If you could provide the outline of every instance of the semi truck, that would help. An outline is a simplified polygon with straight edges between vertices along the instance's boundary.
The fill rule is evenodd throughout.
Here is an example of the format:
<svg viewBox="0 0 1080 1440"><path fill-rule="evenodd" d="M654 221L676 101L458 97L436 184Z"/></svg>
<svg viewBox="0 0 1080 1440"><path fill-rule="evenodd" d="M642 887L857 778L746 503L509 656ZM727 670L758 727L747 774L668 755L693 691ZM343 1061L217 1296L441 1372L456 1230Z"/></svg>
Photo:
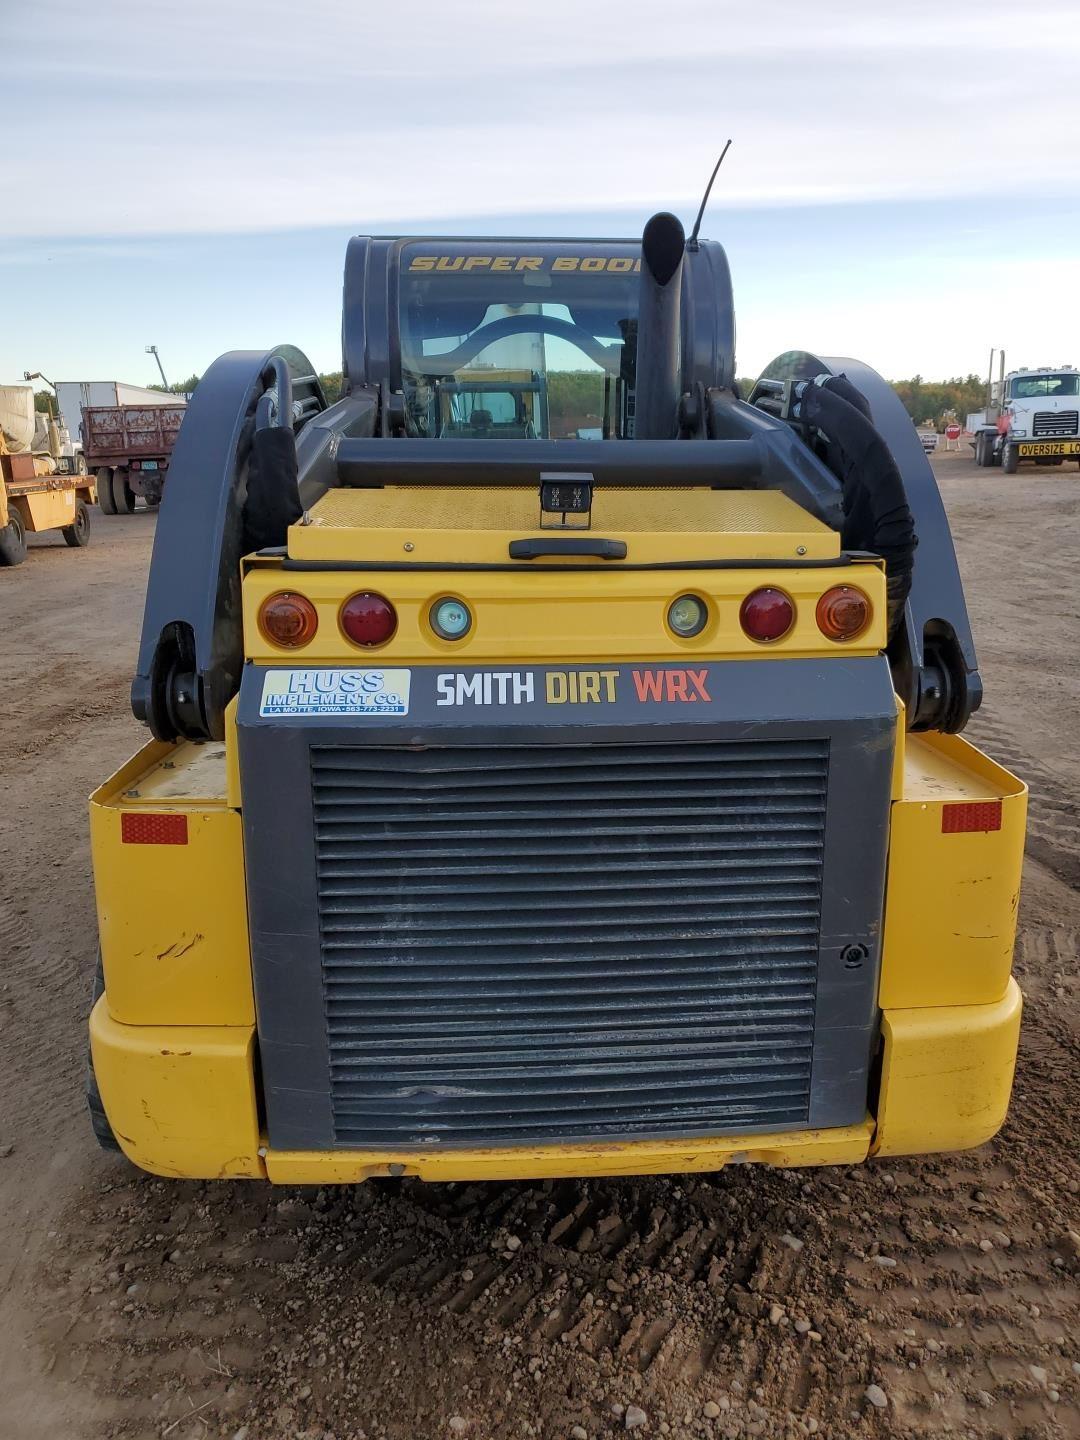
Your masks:
<svg viewBox="0 0 1080 1440"><path fill-rule="evenodd" d="M967 417L967 428L972 432L975 464L982 467L1000 465L1006 474L1015 474L1022 460L1042 465L1059 465L1072 458L1080 464L1080 372L1072 365L1005 371L1005 353L999 352L999 374L996 382L993 377L995 351L991 351L985 408Z"/></svg>
<svg viewBox="0 0 1080 1440"><path fill-rule="evenodd" d="M98 1138L154 1174L324 1184L391 1176L469 1180L720 1170L726 1164L831 1165L980 1145L1005 1120L1023 1003L1011 969L1026 813L1025 784L961 735L983 692L960 575L937 485L915 429L891 387L865 363L793 349L777 357L742 399L736 386L733 295L724 249L660 213L636 240L356 236L345 256L342 398L328 406L311 363L294 346L224 354L203 377L178 439L155 539L131 706L151 738L90 800L101 965L90 1017L89 1107ZM584 369L619 386L603 439L431 434L431 397L440 384L459 384L516 338L538 376Z"/></svg>
<svg viewBox="0 0 1080 1440"><path fill-rule="evenodd" d="M85 406L81 413L81 435L86 464L95 474L99 504L104 515L133 514L137 497L142 497L148 508L156 508L160 503L176 440L186 409L184 404Z"/></svg>
<svg viewBox="0 0 1080 1440"><path fill-rule="evenodd" d="M0 386L0 567L20 565L27 555L26 534L59 530L68 546L83 549L90 541L89 507L96 495L80 456L67 444L54 416L35 411L33 388L29 385Z"/></svg>

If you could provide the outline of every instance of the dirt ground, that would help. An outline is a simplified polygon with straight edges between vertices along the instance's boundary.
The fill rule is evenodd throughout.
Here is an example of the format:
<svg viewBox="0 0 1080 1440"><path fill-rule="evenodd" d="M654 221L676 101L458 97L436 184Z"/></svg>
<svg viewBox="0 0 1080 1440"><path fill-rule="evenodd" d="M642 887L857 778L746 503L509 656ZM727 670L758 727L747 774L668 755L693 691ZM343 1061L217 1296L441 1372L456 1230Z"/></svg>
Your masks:
<svg viewBox="0 0 1080 1440"><path fill-rule="evenodd" d="M975 469L967 455L937 458L975 625L987 698L969 733L1031 781L1034 802L1016 968L1028 998L1016 1090L1007 1129L983 1150L957 1157L787 1173L736 1167L715 1177L429 1187L393 1181L340 1191L158 1181L95 1149L81 1100L86 1018L95 942L84 798L143 738L127 704L154 518L94 516L93 545L83 553L38 540L21 569L0 573L0 786L0 1440L92 1440L98 1436L324 1440L610 1436L634 1429L647 1436L1075 1437L1080 1434L1080 986L1080 750L1080 586L1076 566L1080 477L1075 466L1007 477Z"/></svg>

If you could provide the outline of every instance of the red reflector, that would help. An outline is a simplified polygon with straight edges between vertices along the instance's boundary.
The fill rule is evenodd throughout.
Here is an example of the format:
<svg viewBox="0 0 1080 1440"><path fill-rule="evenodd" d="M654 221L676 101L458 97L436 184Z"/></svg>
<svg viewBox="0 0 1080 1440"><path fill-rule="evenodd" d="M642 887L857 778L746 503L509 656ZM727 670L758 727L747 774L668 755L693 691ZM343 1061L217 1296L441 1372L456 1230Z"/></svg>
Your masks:
<svg viewBox="0 0 1080 1440"><path fill-rule="evenodd" d="M171 845L186 845L188 841L187 816L183 814L164 813L123 812L121 816L121 843Z"/></svg>
<svg viewBox="0 0 1080 1440"><path fill-rule="evenodd" d="M998 831L1002 826L1002 804L1000 800L944 804L942 812L942 832L947 834Z"/></svg>

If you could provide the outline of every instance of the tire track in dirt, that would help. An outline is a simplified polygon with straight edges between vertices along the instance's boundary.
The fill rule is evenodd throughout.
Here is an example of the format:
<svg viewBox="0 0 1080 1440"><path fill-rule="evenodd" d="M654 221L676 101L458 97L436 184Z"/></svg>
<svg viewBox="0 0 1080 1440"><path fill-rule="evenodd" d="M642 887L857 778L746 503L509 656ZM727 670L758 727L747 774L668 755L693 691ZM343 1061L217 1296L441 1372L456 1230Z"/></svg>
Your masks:
<svg viewBox="0 0 1080 1440"><path fill-rule="evenodd" d="M329 1190L160 1182L104 1162L55 1226L26 1294L41 1315L33 1362L48 1367L39 1395L71 1394L76 1411L121 1416L101 1434L187 1440L249 1428L248 1440L435 1440L459 1414L468 1440L564 1437L579 1423L595 1438L626 1432L613 1406L639 1405L647 1414L646 1436L894 1436L1059 1439L1080 1433L1078 1272L1074 1240L1080 1205L1076 899L1057 879L1076 875L1077 765L1029 762L1015 745L1049 756L1054 719L1072 713L1056 675L1041 688L1036 726L1026 699L1036 681L1018 586L1037 585L1040 604L1068 610L1061 565L1045 565L1038 551L1065 553L1062 513L1016 512L1025 543L1003 540L1004 490L963 480L959 532L979 572L968 593L979 601L997 674L991 712L976 716L971 736L1031 780L1036 860L1026 877L1017 968L1028 999L1010 1124L995 1143L972 1155L875 1163L850 1171L771 1172L739 1166L715 1176L425 1187L409 1181ZM84 955L50 991L26 966L19 971L20 1029L46 1021L21 1060L43 1113L26 1121L62 1133L55 1092L82 1059ZM44 792L24 814L38 850L75 834L62 787L76 737L58 663L49 678L50 702L18 713L55 737L34 758ZM58 896L43 883L22 913L35 944L74 945L89 902L87 887ZM99 772L122 731L92 732ZM885 1388L887 1409L868 1407L867 1384ZM127 713L113 689L103 699Z"/></svg>
<svg viewBox="0 0 1080 1440"><path fill-rule="evenodd" d="M121 1400L130 1435L159 1433L146 1425L182 1420L195 1404L210 1426L251 1423L257 1436L289 1433L410 1437L440 1433L450 1415L461 1414L477 1436L516 1438L535 1426L559 1435L578 1422L597 1435L621 1428L611 1406L637 1404L672 1433L803 1435L813 1421L829 1433L943 1434L1059 1436L1080 1425L1080 1382L1072 1371L1080 1316L1080 1289L1064 1206L1034 1193L998 1144L958 1162L907 1162L852 1171L769 1172L738 1166L714 1177L490 1185L371 1184L346 1190L270 1192L259 1186L178 1186L124 1177L83 1217L80 1243L64 1247L73 1265L53 1294L63 1319L48 1337L66 1373ZM867 1414L864 1390L874 1381L891 1397L888 1415ZM702 1414L708 1401L723 1408L707 1425Z"/></svg>
<svg viewBox="0 0 1080 1440"><path fill-rule="evenodd" d="M1066 778L1024 752L1014 727L999 719L995 711L979 710L964 735L1013 772L1030 787L1026 852L1068 885L1080 890L1080 795Z"/></svg>
<svg viewBox="0 0 1080 1440"><path fill-rule="evenodd" d="M1057 1440L1080 1432L1080 1328L1078 1108L1079 1041L1071 1021L1080 968L1077 930L1028 920L1024 912L1016 967L1029 997L1010 1126L991 1146L967 1156L883 1162L851 1171L770 1172L739 1166L712 1177L427 1186L405 1180L340 1189L268 1191L262 1186L163 1184L116 1166L114 1182L74 1216L46 1282L53 1316L41 1337L56 1373L109 1402L126 1418L115 1435L203 1434L198 1417L227 1434L247 1423L255 1440L287 1434L407 1440L442 1433L451 1414L484 1440L567 1432L576 1423L597 1437L622 1430L612 1406L638 1404L650 1417L650 1432L678 1435L955 1435ZM871 1412L864 1395L871 1382L884 1387L890 1407Z"/></svg>
<svg viewBox="0 0 1080 1440"><path fill-rule="evenodd" d="M114 718L126 694L128 679L118 668L99 670L93 677L93 700L85 699L91 685L90 668L63 660L42 670L39 685L15 701L3 720L5 735L18 735L18 746L0 746L0 774L8 777L7 835L0 840L0 862L7 896L0 904L0 940L4 961L3 987L0 991L0 1043L4 1048L4 1065L21 1080L5 1094L4 1129L34 1126L42 1136L54 1133L80 1105L82 1057L53 1039L69 1032L87 1012L96 940L88 881L91 873L84 792L71 786L65 766L47 765L43 757L78 750L88 725L119 736L123 728ZM42 1050L54 1050L56 1061L44 1067L39 1063Z"/></svg>
<svg viewBox="0 0 1080 1440"><path fill-rule="evenodd" d="M291 1192L267 1206L263 1190L230 1187L243 1241L232 1226L225 1243L197 1224L198 1213L220 1212L221 1188L199 1188L181 1217L151 1200L154 1241L142 1227L135 1245L123 1219L163 1186L119 1185L93 1220L100 1239L125 1233L128 1243L75 1268L69 1279L84 1295L79 1318L53 1334L74 1376L120 1383L134 1405L150 1380L176 1369L168 1416L180 1419L190 1396L215 1420L240 1410L263 1424L291 1424L280 1412L282 1401L304 1425L325 1424L346 1435L352 1366L376 1344L397 1358L398 1370L365 1378L360 1419L371 1434L424 1435L425 1405L489 1408L506 1380L502 1420L483 1434L520 1436L535 1419L538 1399L549 1414L560 1391L567 1429L579 1417L614 1424L613 1403L657 1403L697 1418L703 1394L728 1384L728 1365L738 1351L736 1386L727 1403L765 1417L775 1406L804 1408L814 1387L809 1369L777 1363L778 1327L749 1344L773 1290L789 1294L801 1258L773 1233L778 1224L799 1224L804 1205L797 1176L732 1173L686 1186L663 1180L487 1186L368 1186L346 1192ZM240 1279L246 1305L254 1304L277 1345L249 1360L246 1373L229 1386L175 1360L163 1365L163 1342L210 1368ZM470 1350L476 1374L456 1398L444 1394L444 1371L431 1357L460 1355ZM416 1364L428 1375L417 1396L401 1396L401 1370ZM244 1366L236 1335L219 1360L229 1370ZM764 1383L783 1376L774 1395ZM183 1302L175 1292L190 1274Z"/></svg>

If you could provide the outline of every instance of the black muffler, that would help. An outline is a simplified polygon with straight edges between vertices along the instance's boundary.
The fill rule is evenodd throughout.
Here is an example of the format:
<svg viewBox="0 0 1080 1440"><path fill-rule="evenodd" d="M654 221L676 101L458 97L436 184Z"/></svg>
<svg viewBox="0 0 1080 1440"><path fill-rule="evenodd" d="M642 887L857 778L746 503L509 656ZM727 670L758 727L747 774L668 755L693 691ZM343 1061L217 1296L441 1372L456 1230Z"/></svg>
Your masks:
<svg viewBox="0 0 1080 1440"><path fill-rule="evenodd" d="M678 435L678 410L681 393L681 295L686 233L675 215L662 211L648 220L643 233L637 330L634 437L642 439L669 439Z"/></svg>

